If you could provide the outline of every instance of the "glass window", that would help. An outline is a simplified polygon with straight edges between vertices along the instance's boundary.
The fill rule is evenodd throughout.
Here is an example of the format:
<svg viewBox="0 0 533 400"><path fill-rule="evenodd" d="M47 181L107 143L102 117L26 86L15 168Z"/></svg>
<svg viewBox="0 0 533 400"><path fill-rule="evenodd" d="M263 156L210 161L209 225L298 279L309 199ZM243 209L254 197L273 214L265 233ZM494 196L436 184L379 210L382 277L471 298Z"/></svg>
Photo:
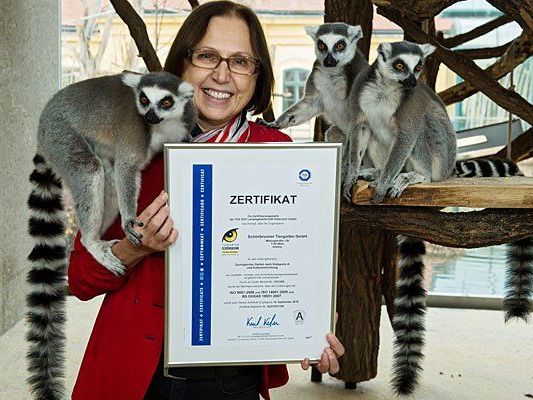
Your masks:
<svg viewBox="0 0 533 400"><path fill-rule="evenodd" d="M309 73L308 70L297 68L285 70L283 73L283 112L302 98L304 94L305 82Z"/></svg>

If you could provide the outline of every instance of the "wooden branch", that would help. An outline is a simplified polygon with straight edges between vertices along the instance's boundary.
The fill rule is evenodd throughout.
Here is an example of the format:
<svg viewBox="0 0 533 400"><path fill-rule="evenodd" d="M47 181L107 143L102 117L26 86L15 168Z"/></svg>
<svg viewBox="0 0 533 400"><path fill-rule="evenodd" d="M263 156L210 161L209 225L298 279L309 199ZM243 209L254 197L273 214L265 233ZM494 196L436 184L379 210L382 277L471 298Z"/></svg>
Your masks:
<svg viewBox="0 0 533 400"><path fill-rule="evenodd" d="M497 82L485 71L479 67L471 60L445 47L437 37L427 34L417 27L415 22L406 18L402 18L397 14L378 8L378 13L380 13L400 26L419 42L424 43L431 43L437 47L436 51L443 63L478 89L500 106L533 125L533 106L525 99L517 93L504 88Z"/></svg>
<svg viewBox="0 0 533 400"><path fill-rule="evenodd" d="M440 182L422 183L408 186L399 198L393 199L386 197L380 205L385 206L390 205L436 207L460 207L506 209L510 208L533 209L533 178L515 176L517 177L497 178L453 178ZM371 200L373 189L369 188L369 183L360 179L352 188L352 203L356 205L372 205Z"/></svg>
<svg viewBox="0 0 533 400"><path fill-rule="evenodd" d="M525 30L533 30L533 0L486 0L491 4L505 14L509 15L515 21Z"/></svg>
<svg viewBox="0 0 533 400"><path fill-rule="evenodd" d="M199 4L198 0L189 0L189 3L193 9L199 6Z"/></svg>
<svg viewBox="0 0 533 400"><path fill-rule="evenodd" d="M443 44L445 47L452 48L460 45L484 35L499 27L504 25L513 21L511 17L507 15L502 15L480 26L475 28L468 32L451 37L444 40Z"/></svg>
<svg viewBox="0 0 533 400"><path fill-rule="evenodd" d="M533 157L533 128L530 128L512 141L511 146L511 159L516 162L522 161L527 159ZM506 147L497 152L494 156L498 157L507 158L507 145Z"/></svg>
<svg viewBox="0 0 533 400"><path fill-rule="evenodd" d="M471 59L484 59L498 57L502 56L509 48L515 40L513 40L501 46L473 49L464 49L456 50L458 53Z"/></svg>
<svg viewBox="0 0 533 400"><path fill-rule="evenodd" d="M418 21L434 17L440 13L443 10L456 3L465 0L422 0L424 1L416 0L372 0L373 4L382 9L390 10L399 14L404 18L406 17Z"/></svg>
<svg viewBox="0 0 533 400"><path fill-rule="evenodd" d="M502 244L531 236L533 231L533 209L486 209L481 211L454 213L441 212L437 210L425 207L383 206L357 206L345 203L341 204L341 219L346 222L351 221L359 225L380 228L428 241L435 244L451 247L472 248Z"/></svg>
<svg viewBox="0 0 533 400"><path fill-rule="evenodd" d="M530 33L523 32L517 39L515 39L501 58L484 71L494 80L499 80L521 64L533 54L533 41ZM466 81L449 88L438 94L446 105L452 104L463 100L479 91L479 89L470 82Z"/></svg>
<svg viewBox="0 0 533 400"><path fill-rule="evenodd" d="M147 31L145 23L135 10L127 0L110 0L110 1L117 13L126 24L128 27L130 34L134 40L139 51L139 54L143 59L149 71L153 72L162 71L162 66L150 41Z"/></svg>

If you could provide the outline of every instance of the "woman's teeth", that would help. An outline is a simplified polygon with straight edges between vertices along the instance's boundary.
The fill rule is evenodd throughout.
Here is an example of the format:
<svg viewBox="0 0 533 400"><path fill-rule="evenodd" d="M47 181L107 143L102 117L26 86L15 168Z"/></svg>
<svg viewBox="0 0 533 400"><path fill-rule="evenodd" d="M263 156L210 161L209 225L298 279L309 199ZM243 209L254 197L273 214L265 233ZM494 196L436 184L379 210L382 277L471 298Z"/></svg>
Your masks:
<svg viewBox="0 0 533 400"><path fill-rule="evenodd" d="M229 93L225 92L221 92L209 89L204 89L206 90L203 90L206 94L217 99L226 99L230 97L232 95Z"/></svg>

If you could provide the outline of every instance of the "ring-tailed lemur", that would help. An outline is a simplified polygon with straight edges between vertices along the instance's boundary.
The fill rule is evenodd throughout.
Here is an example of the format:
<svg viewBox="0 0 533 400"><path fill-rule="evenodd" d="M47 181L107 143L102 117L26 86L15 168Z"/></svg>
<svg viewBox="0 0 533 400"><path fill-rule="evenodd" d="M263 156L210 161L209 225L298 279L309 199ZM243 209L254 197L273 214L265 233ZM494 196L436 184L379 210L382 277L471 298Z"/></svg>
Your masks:
<svg viewBox="0 0 533 400"><path fill-rule="evenodd" d="M301 124L320 114L332 125L325 134L326 141L345 142L346 134L350 125L352 111L349 106L348 96L351 91L352 85L359 72L368 66L368 62L358 48L357 43L362 37L361 27L338 22L336 23L326 23L316 27L305 27L306 33L314 40L316 58L311 72L306 81L304 95L302 99L288 109L272 123L267 123L261 120L258 122L277 129L283 129ZM343 154L343 159L347 158Z"/></svg>
<svg viewBox="0 0 533 400"><path fill-rule="evenodd" d="M154 154L162 149L163 143L187 140L196 118L196 110L192 101L193 86L166 72L142 75L130 73L95 78L73 84L59 91L46 105L39 121L37 154L33 159L35 168L29 179L34 187L28 201L30 210L29 231L36 243L28 259L32 263L27 279L30 284L30 292L27 297L29 329L26 336L30 344L28 355L29 382L36 399L51 400L63 398L64 335L67 255L64 234L64 215L62 203L62 182L71 190L84 245L98 261L115 274L124 273L124 267L111 251L112 242L105 242L100 239L102 234L116 218L119 210L124 231L132 243L140 243L141 235L132 228L140 224L136 219L140 172Z"/></svg>
<svg viewBox="0 0 533 400"><path fill-rule="evenodd" d="M343 189L344 195L349 197L349 190L356 178L360 176L373 182L375 189L373 201L380 202L387 193L392 197L398 197L409 184L443 180L454 174L458 176L499 176L522 175L513 162L493 160L476 160L456 162L456 135L443 104L433 91L418 80L425 58L435 49L429 45L419 45L407 42L382 43L378 48L378 59L356 79L350 99L354 100L355 118L350 131L349 170ZM397 287L393 327L396 334L392 383L397 394L409 394L416 388L422 366L426 308L423 280L425 246L422 241L400 235L398 239L400 278ZM533 284L533 268L531 264L531 250L525 251L521 248L519 256L514 256L517 267L509 269L507 307L507 316L518 316L524 318L524 304ZM524 289L523 283L529 284L529 289ZM528 261L529 267L523 268Z"/></svg>

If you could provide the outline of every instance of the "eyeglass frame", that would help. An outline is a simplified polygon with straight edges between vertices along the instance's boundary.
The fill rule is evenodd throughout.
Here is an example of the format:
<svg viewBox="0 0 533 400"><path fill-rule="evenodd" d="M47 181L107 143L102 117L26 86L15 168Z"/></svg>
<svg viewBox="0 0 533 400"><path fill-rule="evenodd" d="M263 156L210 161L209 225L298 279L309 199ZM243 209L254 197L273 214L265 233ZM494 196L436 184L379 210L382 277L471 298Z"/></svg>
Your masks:
<svg viewBox="0 0 533 400"><path fill-rule="evenodd" d="M226 58L221 56L217 51L208 49L194 48L187 51L187 57L190 63L195 66L199 68L214 70L224 61L225 61L227 65L230 72L235 73L241 75L250 76L254 76L259 72L259 68L261 63L259 59L257 59L244 55L240 57L246 58L255 62L255 68L253 73L251 74L233 71L230 66L229 61L232 57L233 58L238 56L231 56ZM212 53L217 54L220 59L217 65L212 68L208 67L200 66L193 63L192 60L193 52L197 51L200 50L204 50Z"/></svg>

